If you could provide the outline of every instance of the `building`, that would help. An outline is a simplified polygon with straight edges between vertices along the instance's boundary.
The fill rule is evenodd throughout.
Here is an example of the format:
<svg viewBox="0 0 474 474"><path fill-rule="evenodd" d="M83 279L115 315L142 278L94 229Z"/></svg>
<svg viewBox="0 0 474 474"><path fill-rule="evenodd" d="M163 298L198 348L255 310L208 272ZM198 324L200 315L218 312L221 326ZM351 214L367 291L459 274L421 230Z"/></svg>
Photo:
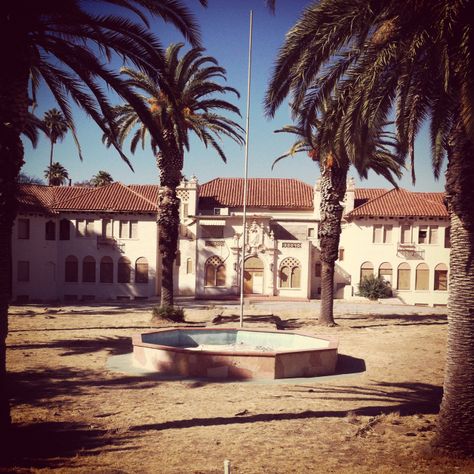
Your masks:
<svg viewBox="0 0 474 474"><path fill-rule="evenodd" d="M87 301L143 299L157 297L160 292L160 261L158 249L157 207L159 188L155 185L124 185L118 182L99 188L22 185L13 237L13 301ZM336 263L335 297L348 299L356 297L360 279L371 272L391 282L395 296L410 304L447 305L449 246L449 221L442 193L419 193L398 189L356 189L353 180L349 180L345 199L339 259ZM251 178L248 182L247 221L244 280L244 293L276 297L309 299L319 297L321 269L317 236L318 232L320 192L318 182L314 187L295 179ZM242 253L243 178L217 178L200 186L196 179L183 181L177 193L181 201L181 216L179 249L175 264L175 294L205 298L232 298L240 294L240 261Z"/></svg>

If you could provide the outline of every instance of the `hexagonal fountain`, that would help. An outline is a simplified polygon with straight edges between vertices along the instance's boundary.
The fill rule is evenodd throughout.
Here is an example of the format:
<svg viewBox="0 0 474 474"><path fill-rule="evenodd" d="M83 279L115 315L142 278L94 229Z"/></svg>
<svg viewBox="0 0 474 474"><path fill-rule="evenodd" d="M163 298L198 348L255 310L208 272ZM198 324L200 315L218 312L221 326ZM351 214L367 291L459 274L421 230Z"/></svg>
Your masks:
<svg viewBox="0 0 474 474"><path fill-rule="evenodd" d="M298 333L253 329L217 328L167 328L146 332L133 336L133 365L158 373L188 377L222 378L227 379L272 379L316 376L333 374L336 368L338 344L337 338L311 336Z"/></svg>

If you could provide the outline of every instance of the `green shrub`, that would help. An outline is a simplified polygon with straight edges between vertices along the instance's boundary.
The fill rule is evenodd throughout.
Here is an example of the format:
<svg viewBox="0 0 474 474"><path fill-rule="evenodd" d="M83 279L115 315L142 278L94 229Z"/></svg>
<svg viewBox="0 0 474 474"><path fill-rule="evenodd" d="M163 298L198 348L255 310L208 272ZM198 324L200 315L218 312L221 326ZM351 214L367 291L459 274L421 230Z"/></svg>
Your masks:
<svg viewBox="0 0 474 474"><path fill-rule="evenodd" d="M153 318L163 319L179 323L185 322L185 316L183 308L171 306L153 306L152 312Z"/></svg>
<svg viewBox="0 0 474 474"><path fill-rule="evenodd" d="M376 300L380 298L386 298L392 296L392 290L389 282L385 281L382 277L376 277L373 275L370 275L363 277L359 285L359 291L358 295L361 296L366 297L370 300Z"/></svg>

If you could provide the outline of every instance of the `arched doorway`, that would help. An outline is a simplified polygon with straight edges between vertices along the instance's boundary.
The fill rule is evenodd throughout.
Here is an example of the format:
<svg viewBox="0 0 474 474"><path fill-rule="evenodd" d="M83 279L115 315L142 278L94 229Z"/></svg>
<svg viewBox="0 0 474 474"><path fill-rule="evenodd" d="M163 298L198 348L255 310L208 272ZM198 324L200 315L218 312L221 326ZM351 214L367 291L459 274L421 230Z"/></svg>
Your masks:
<svg viewBox="0 0 474 474"><path fill-rule="evenodd" d="M244 294L263 294L263 272L264 266L262 261L257 257L250 257L245 261L244 270Z"/></svg>

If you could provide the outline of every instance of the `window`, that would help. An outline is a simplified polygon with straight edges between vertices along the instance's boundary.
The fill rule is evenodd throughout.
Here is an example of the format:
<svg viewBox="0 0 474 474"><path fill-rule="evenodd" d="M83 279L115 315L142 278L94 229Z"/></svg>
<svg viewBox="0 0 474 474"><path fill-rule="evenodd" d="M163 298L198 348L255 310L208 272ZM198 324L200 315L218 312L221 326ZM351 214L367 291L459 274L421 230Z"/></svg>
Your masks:
<svg viewBox="0 0 474 474"><path fill-rule="evenodd" d="M68 256L65 261L65 282L78 282L78 261L77 257L73 256Z"/></svg>
<svg viewBox="0 0 474 474"><path fill-rule="evenodd" d="M313 227L309 227L307 231L307 234L308 238L314 238L316 234L315 233L315 228Z"/></svg>
<svg viewBox="0 0 474 474"><path fill-rule="evenodd" d="M70 221L67 219L63 219L60 221L59 230L59 239L62 240L69 240L70 238Z"/></svg>
<svg viewBox="0 0 474 474"><path fill-rule="evenodd" d="M444 242L444 246L445 248L449 248L451 247L450 236L450 227L446 227L445 229Z"/></svg>
<svg viewBox="0 0 474 474"><path fill-rule="evenodd" d="M412 243L412 230L411 225L406 224L401 226L401 243L406 244Z"/></svg>
<svg viewBox="0 0 474 474"><path fill-rule="evenodd" d="M120 257L119 261L118 262L118 282L121 283L130 283L131 279L131 264L130 260L126 257Z"/></svg>
<svg viewBox="0 0 474 474"><path fill-rule="evenodd" d="M138 283L148 283L148 263L146 258L142 257L141 257L136 260L135 265L135 282Z"/></svg>
<svg viewBox="0 0 474 474"><path fill-rule="evenodd" d="M90 237L93 235L94 229L94 222L93 220L85 219L77 219L76 222L76 236L81 237Z"/></svg>
<svg viewBox="0 0 474 474"><path fill-rule="evenodd" d="M124 239L137 239L138 237L138 221L119 220L119 238Z"/></svg>
<svg viewBox="0 0 474 474"><path fill-rule="evenodd" d="M317 262L319 263L315 263L315 277L319 277L320 279L321 275L321 263Z"/></svg>
<svg viewBox="0 0 474 474"><path fill-rule="evenodd" d="M48 240L54 240L56 239L55 230L55 223L52 221L48 221L45 225L45 239Z"/></svg>
<svg viewBox="0 0 474 474"><path fill-rule="evenodd" d="M108 256L105 256L101 259L100 264L100 282L103 283L113 283L113 262L112 258Z"/></svg>
<svg viewBox="0 0 474 474"><path fill-rule="evenodd" d="M372 263L370 262L365 262L361 265L360 274L360 280L361 282L363 278L374 274L374 267Z"/></svg>
<svg viewBox="0 0 474 474"><path fill-rule="evenodd" d="M186 263L186 274L189 274L193 273L193 269L192 260L191 258L187 258Z"/></svg>
<svg viewBox="0 0 474 474"><path fill-rule="evenodd" d="M225 266L219 256L213 256L208 259L205 265L205 286L225 286L226 280L226 273Z"/></svg>
<svg viewBox="0 0 474 474"><path fill-rule="evenodd" d="M429 268L425 263L421 263L416 267L415 282L415 289L418 290L428 290L429 288Z"/></svg>
<svg viewBox="0 0 474 474"><path fill-rule="evenodd" d="M419 234L418 243L421 244L437 244L438 238L438 226L420 226L419 230Z"/></svg>
<svg viewBox="0 0 474 474"><path fill-rule="evenodd" d="M189 213L188 209L189 207L188 203L182 203L181 209L182 213L182 219L186 219L184 218L188 217Z"/></svg>
<svg viewBox="0 0 474 474"><path fill-rule="evenodd" d="M119 238L124 239L124 238L128 238L129 228L129 223L128 221L120 220L119 223Z"/></svg>
<svg viewBox="0 0 474 474"><path fill-rule="evenodd" d="M138 237L138 221L130 221L130 227L129 238L132 239L137 239Z"/></svg>
<svg viewBox="0 0 474 474"><path fill-rule="evenodd" d="M17 280L20 282L28 282L30 279L30 270L29 261L18 261L17 264Z"/></svg>
<svg viewBox="0 0 474 474"><path fill-rule="evenodd" d="M26 219L20 218L17 223L18 225L18 239L29 239L30 237L30 223L29 219Z"/></svg>
<svg viewBox="0 0 474 474"><path fill-rule="evenodd" d="M393 226L391 225L385 225L377 224L379 225L374 225L373 230L373 243L391 243Z"/></svg>
<svg viewBox="0 0 474 474"><path fill-rule="evenodd" d="M392 267L390 263L385 262L380 265L379 270L379 277L383 278L385 281L391 284L392 282L392 276L393 272Z"/></svg>
<svg viewBox="0 0 474 474"><path fill-rule="evenodd" d="M344 259L344 248L339 248L338 253L338 259L339 261L343 261Z"/></svg>
<svg viewBox="0 0 474 474"><path fill-rule="evenodd" d="M301 266L299 260L293 257L286 257L282 262L280 266L280 270L279 274L280 278L280 288L300 288L301 282Z"/></svg>
<svg viewBox="0 0 474 474"><path fill-rule="evenodd" d="M110 219L103 219L102 222L102 237L105 238L113 238L113 221Z"/></svg>
<svg viewBox="0 0 474 474"><path fill-rule="evenodd" d="M223 238L224 236L224 226L210 226L205 225L201 226L202 237L207 238Z"/></svg>
<svg viewBox="0 0 474 474"><path fill-rule="evenodd" d="M407 263L403 263L399 265L397 272L397 289L400 290L408 290L410 289L410 285L411 271L410 267Z"/></svg>
<svg viewBox="0 0 474 474"><path fill-rule="evenodd" d="M436 265L434 272L434 290L443 291L447 291L448 287L448 270L445 264L440 264Z"/></svg>
<svg viewBox="0 0 474 474"><path fill-rule="evenodd" d="M82 281L85 282L90 282L92 283L96 281L96 263L94 258L90 256L88 256L83 259L82 270Z"/></svg>
<svg viewBox="0 0 474 474"><path fill-rule="evenodd" d="M181 252L179 251L177 251L175 256L175 260L174 262L177 267L181 266Z"/></svg>

